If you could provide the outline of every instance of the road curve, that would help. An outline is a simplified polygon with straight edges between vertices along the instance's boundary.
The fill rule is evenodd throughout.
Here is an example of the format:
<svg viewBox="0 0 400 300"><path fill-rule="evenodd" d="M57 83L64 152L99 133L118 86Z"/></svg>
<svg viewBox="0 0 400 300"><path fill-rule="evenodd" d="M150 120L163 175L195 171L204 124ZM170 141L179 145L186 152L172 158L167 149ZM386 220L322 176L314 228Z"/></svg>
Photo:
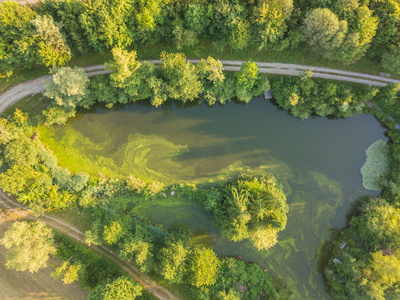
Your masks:
<svg viewBox="0 0 400 300"><path fill-rule="evenodd" d="M299 76L302 72L307 71L312 69L313 77L334 80L363 84L373 86L384 86L390 83L400 83L400 81L386 77L354 72L326 68L292 64L275 63L255 62L259 67L260 73L267 74L274 74L294 76ZM0 113L4 111L7 107L28 96L39 93L44 91L43 81L51 77L47 75L19 84L8 90L0 96ZM84 67L89 76L92 76L111 73L109 71L105 70L103 65ZM244 61L232 61L222 60L225 71L240 71L240 67ZM148 60L149 63L160 64L161 60ZM198 63L201 60L187 60L194 63Z"/></svg>
<svg viewBox="0 0 400 300"><path fill-rule="evenodd" d="M25 218L33 220L41 220L49 226L66 235L86 245L84 233L70 224L53 217L45 215L35 216L33 212L22 205L9 198L4 192L0 191L0 208L11 210L15 213L20 215ZM143 286L147 291L151 293L159 299L166 300L178 300L178 298L165 288L159 285L147 275L142 273L139 269L127 261L122 262L118 255L107 248L100 245L96 246L91 245L91 248L100 254L106 257L115 263Z"/></svg>

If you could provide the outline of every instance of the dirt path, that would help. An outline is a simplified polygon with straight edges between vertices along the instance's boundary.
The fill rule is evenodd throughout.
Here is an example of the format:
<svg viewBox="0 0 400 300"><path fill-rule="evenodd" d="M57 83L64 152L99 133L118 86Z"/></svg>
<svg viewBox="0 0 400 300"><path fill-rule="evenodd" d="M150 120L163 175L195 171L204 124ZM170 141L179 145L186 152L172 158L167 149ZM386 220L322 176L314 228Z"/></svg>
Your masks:
<svg viewBox="0 0 400 300"><path fill-rule="evenodd" d="M312 69L313 71L313 77L357 83L373 86L384 86L390 83L400 83L400 81L386 77L360 73L318 67L278 63L269 63L257 62L260 73L267 74L276 74L294 76L298 76L303 72ZM13 104L27 96L34 94L39 93L44 91L43 80L49 79L51 76L44 76L19 84L0 95L0 114L9 106ZM104 69L104 65L96 65L83 68L87 71L89 76L92 76L111 73ZM222 62L226 71L239 71L243 61L230 61L222 60ZM161 64L161 60L147 60L152 63ZM198 63L200 60L188 60L194 63Z"/></svg>
<svg viewBox="0 0 400 300"><path fill-rule="evenodd" d="M45 215L35 216L32 211L28 210L22 205L12 200L4 193L0 190L0 207L10 210L15 214L17 214L24 218L34 220L39 220L44 222L49 226L70 237L86 245L84 233L79 230L70 224L56 218ZM159 285L147 275L142 273L137 267L125 261L121 261L117 254L116 254L107 248L102 246L93 246L92 244L91 248L105 257L111 260L125 271L133 278L137 281L149 292L160 299L171 300L178 300L178 298L165 288Z"/></svg>

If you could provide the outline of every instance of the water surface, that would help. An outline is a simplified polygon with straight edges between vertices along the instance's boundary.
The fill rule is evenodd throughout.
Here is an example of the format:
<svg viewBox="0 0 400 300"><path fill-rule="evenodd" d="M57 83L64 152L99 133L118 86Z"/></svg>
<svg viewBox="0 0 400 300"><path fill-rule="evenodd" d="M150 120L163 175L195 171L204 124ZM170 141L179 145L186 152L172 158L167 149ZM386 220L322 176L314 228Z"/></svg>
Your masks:
<svg viewBox="0 0 400 300"><path fill-rule="evenodd" d="M41 129L41 140L56 152L60 165L67 166L74 171L84 171L94 174L100 172L107 176L122 177L130 174L149 180L159 180L168 184L182 182L202 183L221 182L239 173L273 173L284 185L290 208L286 230L280 234L278 245L268 251L257 251L247 242L233 243L220 236L218 229L213 226L211 217L200 205L177 196L155 201L136 201L134 210L168 226L177 223L187 223L195 233L194 241L199 244L211 245L219 255L240 255L245 261L255 261L274 276L285 281L298 299L328 299L321 275L317 270L317 259L321 245L329 236L329 228L333 226L340 227L344 225L349 204L360 196L369 193L363 189L360 170L365 158L365 149L377 139L385 139L384 130L373 117L364 115L343 119L311 118L301 121L290 116L284 111L280 111L268 101L257 98L244 106L232 102L222 106L209 107L204 105L183 108L173 104L159 108L134 104L108 109L99 105L88 111L81 112L65 126L57 126Z"/></svg>

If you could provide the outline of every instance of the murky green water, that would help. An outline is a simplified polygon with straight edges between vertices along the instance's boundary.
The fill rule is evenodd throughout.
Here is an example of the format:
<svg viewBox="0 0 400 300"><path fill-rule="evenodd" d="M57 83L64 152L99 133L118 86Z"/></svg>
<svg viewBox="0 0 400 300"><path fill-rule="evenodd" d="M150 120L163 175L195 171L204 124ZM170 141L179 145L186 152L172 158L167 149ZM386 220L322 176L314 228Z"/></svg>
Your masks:
<svg viewBox="0 0 400 300"><path fill-rule="evenodd" d="M329 236L328 229L332 226L343 227L350 202L362 195L369 194L363 187L359 170L364 160L364 150L377 139L385 139L383 129L372 116L361 116L335 120L317 118L300 121L281 111L268 102L260 99L253 99L248 105L228 104L222 107L210 107L203 105L181 108L174 104L160 108L147 107L135 104L109 110L100 106L79 114L65 126L57 126L41 130L41 140L57 153L60 164L68 167L74 171L86 171L93 174L100 172L108 176L123 177L130 174L151 180L159 180L170 183L187 181L194 183L223 181L237 173L250 173L271 172L284 183L290 208L286 230L280 234L278 245L268 251L257 252L248 242L233 243L220 236L217 228L213 227L211 218L201 206L178 196L156 201L136 201L134 210L168 226L177 223L187 223L195 232L194 242L201 244L211 244L219 255L240 255L247 261L255 261L272 274L286 282L295 295L295 299L328 299L321 276L317 270L317 260L320 247Z"/></svg>

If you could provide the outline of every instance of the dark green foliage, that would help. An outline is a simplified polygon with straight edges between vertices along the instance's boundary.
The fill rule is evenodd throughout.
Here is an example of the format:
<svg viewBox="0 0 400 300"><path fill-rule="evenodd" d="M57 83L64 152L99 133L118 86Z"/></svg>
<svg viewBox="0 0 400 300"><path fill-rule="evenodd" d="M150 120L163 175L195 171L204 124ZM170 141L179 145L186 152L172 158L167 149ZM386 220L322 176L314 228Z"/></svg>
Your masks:
<svg viewBox="0 0 400 300"><path fill-rule="evenodd" d="M221 258L221 264L219 268L219 275L216 284L210 288L210 292L216 296L221 289L227 291L234 291L236 295L242 295L244 291L249 299L257 299L257 296L263 295L264 299L278 299L278 295L272 283L271 277L256 264L247 264L242 261L229 257ZM239 289L239 287L244 287L245 291Z"/></svg>
<svg viewBox="0 0 400 300"><path fill-rule="evenodd" d="M370 100L375 96L376 90L369 88L360 88L351 87L347 85L324 81L305 77L306 78L276 77L271 82L272 92L278 105L300 119L306 119L309 115L313 114L321 116L347 117L351 115L357 114L362 112L365 102Z"/></svg>
<svg viewBox="0 0 400 300"><path fill-rule="evenodd" d="M351 220L349 228L342 231L338 239L333 244L333 248L332 259L325 271L325 274L335 299L397 299L400 294L397 288L400 283L400 260L399 253L400 247L398 229L400 218L399 209L391 205L384 200L377 198L362 203L358 210L358 215L354 216ZM346 246L343 250L338 246L344 241L348 242ZM343 263L332 263L334 258L339 260Z"/></svg>
<svg viewBox="0 0 400 300"><path fill-rule="evenodd" d="M114 263L98 254L89 248L77 242L66 236L57 234L54 241L58 244L56 257L64 261L69 260L71 264L78 262L83 265L83 272L80 272L79 281L82 286L87 289L92 289L99 285L105 284L109 279L113 280L123 275L121 271Z"/></svg>

